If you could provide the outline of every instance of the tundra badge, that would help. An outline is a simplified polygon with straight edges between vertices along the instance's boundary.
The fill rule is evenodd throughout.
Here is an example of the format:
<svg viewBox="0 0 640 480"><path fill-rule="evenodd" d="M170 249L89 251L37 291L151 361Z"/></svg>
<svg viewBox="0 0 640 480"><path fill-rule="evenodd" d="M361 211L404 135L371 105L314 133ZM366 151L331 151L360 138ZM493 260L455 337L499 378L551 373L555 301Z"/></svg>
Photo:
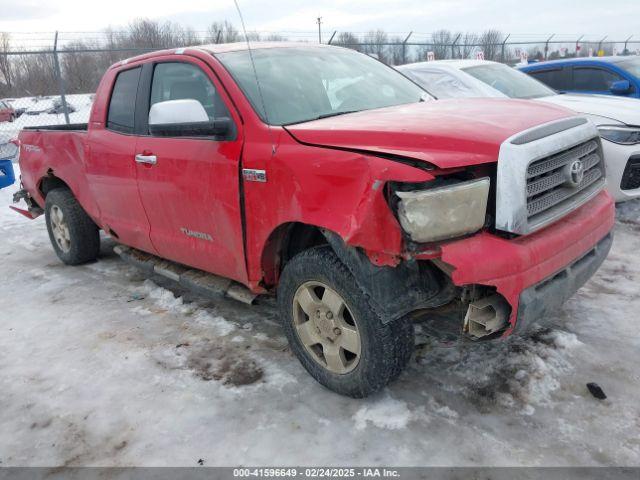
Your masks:
<svg viewBox="0 0 640 480"><path fill-rule="evenodd" d="M265 183L267 182L266 170L247 169L243 169L243 177L245 181L248 181Z"/></svg>
<svg viewBox="0 0 640 480"><path fill-rule="evenodd" d="M187 235L187 236L203 240L212 241L213 241L212 237L209 234L201 232L193 231L187 228L181 226L180 230L183 234Z"/></svg>

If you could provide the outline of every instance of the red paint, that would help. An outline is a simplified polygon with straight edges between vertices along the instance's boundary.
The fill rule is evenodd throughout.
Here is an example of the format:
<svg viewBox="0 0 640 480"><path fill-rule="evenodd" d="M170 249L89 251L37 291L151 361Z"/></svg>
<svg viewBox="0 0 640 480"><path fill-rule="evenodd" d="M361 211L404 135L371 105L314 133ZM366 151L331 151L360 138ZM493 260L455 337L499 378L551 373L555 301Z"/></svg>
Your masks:
<svg viewBox="0 0 640 480"><path fill-rule="evenodd" d="M512 314L510 322L515 325L519 296L523 290L555 274L580 257L598 243L613 227L615 215L614 204L609 194L603 191L595 198L569 215L546 228L530 235L509 240L484 232L466 239L442 245L442 261L454 267L452 279L456 285L480 284L494 286L512 306Z"/></svg>
<svg viewBox="0 0 640 480"><path fill-rule="evenodd" d="M34 219L41 215L39 214L34 214L27 210L21 209L17 207L13 206L9 206L9 208L26 217L30 219Z"/></svg>
<svg viewBox="0 0 640 480"><path fill-rule="evenodd" d="M519 291L589 250L613 225L612 200L604 193L576 213L531 236L509 241L485 232L463 240L432 246L417 255L406 251L400 227L385 198L386 182L424 182L439 174L474 165L495 163L501 142L526 128L572 115L568 111L550 106L510 100L475 100L430 102L358 113L287 127L266 127L228 73L211 54L194 48L177 55L173 50L147 54L109 68L97 91L87 132L21 131L22 150L20 160L23 184L40 207L45 203L38 186L50 173L66 182L90 216L107 232L114 232L124 244L242 282L258 293L277 281L278 243L287 223L299 222L335 232L350 246L361 248L375 265L395 266L404 258L439 258L455 267L453 279L457 284L480 283L495 285L515 308ZM221 143L209 140L126 135L105 129L108 102L116 74L135 65L165 60L195 63L211 78L238 128L236 140ZM438 168L428 171L378 156L376 152L428 162ZM242 181L240 168L266 170L267 183ZM157 164L151 167L134 162L135 153L157 155ZM211 241L186 236L182 229L209 234ZM244 225L241 214L243 206L246 215ZM217 49L242 48L223 46Z"/></svg>
<svg viewBox="0 0 640 480"><path fill-rule="evenodd" d="M15 111L12 106L5 102L0 102L0 122L12 122L15 118Z"/></svg>

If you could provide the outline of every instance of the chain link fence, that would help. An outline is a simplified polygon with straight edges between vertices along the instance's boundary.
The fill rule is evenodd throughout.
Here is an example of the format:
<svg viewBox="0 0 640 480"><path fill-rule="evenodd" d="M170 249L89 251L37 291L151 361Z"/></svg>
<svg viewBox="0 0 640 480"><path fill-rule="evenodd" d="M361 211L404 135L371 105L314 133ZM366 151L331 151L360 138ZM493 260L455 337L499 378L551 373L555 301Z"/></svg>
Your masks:
<svg viewBox="0 0 640 480"><path fill-rule="evenodd" d="M154 50L207 43L223 43L245 39L226 21L206 32L175 30L170 31L158 30L158 24L141 22L132 31L94 34L79 31L75 34L40 34L37 39L32 36L15 47L8 35L0 33L0 159L16 151L9 142L24 127L88 122L95 91L104 71L117 61ZM452 34L445 30L431 34L404 33L390 34L379 30L360 34L335 31L323 37L321 31L307 34L286 32L248 32L247 37L251 40L318 42L319 36L324 43L351 48L376 57L389 64L396 65L429 59L476 58L499 61L513 65L527 58L538 60L589 55L640 54L640 40L636 41L631 37L618 41L611 39L589 40L582 36L573 37L552 35L542 39L530 40L490 30L481 35L469 34Z"/></svg>

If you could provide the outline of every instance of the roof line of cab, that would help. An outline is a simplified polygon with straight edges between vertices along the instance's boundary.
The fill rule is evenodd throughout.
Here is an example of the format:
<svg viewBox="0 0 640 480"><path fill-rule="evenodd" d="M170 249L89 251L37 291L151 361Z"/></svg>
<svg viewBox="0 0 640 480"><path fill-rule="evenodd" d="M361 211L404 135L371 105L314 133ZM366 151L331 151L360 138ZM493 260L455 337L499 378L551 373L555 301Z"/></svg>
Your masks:
<svg viewBox="0 0 640 480"><path fill-rule="evenodd" d="M214 44L199 45L158 50L145 53L119 61L110 66L108 70L120 67L127 64L145 60L160 56L176 54L180 55L195 50L212 54L214 55L224 53L248 50L248 45L246 41L232 43ZM255 42L251 41L250 46L251 50L278 48L312 47L323 48L341 48L333 45L296 42Z"/></svg>

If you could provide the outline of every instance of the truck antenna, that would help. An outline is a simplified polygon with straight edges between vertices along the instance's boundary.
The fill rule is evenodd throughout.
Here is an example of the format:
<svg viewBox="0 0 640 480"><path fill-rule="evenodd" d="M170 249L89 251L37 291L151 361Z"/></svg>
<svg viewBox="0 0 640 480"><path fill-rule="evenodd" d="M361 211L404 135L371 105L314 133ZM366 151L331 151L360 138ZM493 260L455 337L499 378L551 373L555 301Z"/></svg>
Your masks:
<svg viewBox="0 0 640 480"><path fill-rule="evenodd" d="M272 147L272 157L276 152L276 145L273 136L267 110L259 80L248 35L246 29L244 20L238 1L234 0L235 6L238 12L246 43L247 43L247 48L252 66L253 71L261 104L263 110Z"/></svg>

